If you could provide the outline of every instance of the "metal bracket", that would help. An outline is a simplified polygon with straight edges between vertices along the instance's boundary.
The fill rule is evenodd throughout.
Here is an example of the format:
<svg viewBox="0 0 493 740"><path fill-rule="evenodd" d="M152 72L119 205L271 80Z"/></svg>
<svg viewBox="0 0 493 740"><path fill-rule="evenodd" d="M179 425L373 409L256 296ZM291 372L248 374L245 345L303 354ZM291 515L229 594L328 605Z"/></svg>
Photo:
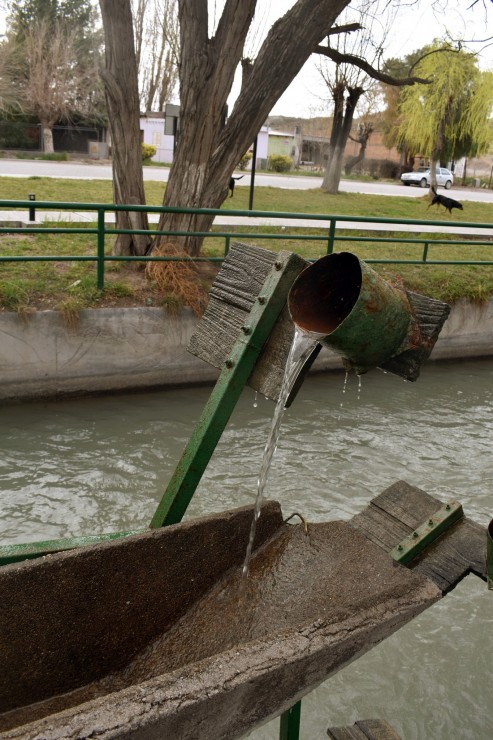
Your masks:
<svg viewBox="0 0 493 740"><path fill-rule="evenodd" d="M437 511L424 523L418 527L395 547L389 553L392 558L403 565L407 565L430 544L448 529L453 524L461 519L464 515L462 505L455 501L451 501Z"/></svg>

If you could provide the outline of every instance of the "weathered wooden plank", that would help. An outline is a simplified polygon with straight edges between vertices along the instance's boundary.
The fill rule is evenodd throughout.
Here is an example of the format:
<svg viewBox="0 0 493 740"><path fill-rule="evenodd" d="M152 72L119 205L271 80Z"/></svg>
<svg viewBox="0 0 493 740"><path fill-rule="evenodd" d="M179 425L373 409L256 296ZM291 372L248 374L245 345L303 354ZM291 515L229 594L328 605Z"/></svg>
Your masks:
<svg viewBox="0 0 493 740"><path fill-rule="evenodd" d="M369 720L360 720L355 723L357 727L361 729L368 740L400 740L400 737L391 725L386 720L378 719L371 719Z"/></svg>
<svg viewBox="0 0 493 740"><path fill-rule="evenodd" d="M409 534L409 527L403 524L399 521L387 515L383 510L376 506L371 502L366 509L353 517L350 523L364 533L372 542L388 552L399 542Z"/></svg>
<svg viewBox="0 0 493 740"><path fill-rule="evenodd" d="M445 594L469 573L473 573L486 581L486 535L485 528L466 518L455 525L412 562L410 567L433 580Z"/></svg>
<svg viewBox="0 0 493 740"><path fill-rule="evenodd" d="M436 342L451 309L448 304L410 291L406 291L408 299L422 339L419 345L403 352L381 365L382 368L411 380L417 380L422 365L428 358Z"/></svg>
<svg viewBox="0 0 493 740"><path fill-rule="evenodd" d="M334 740L368 740L367 736L356 726L350 727L338 727L328 728L327 733L328 737Z"/></svg>
<svg viewBox="0 0 493 740"><path fill-rule="evenodd" d="M254 301L260 293L265 279L279 257L279 253L238 242L232 246L210 291L209 305L190 340L188 350L193 354L220 369L226 360L248 316ZM277 400L281 388L284 370L294 334L294 327L286 304L262 352L248 381L248 385L268 398ZM309 264L293 253L290 258L293 265L293 283L297 275Z"/></svg>
<svg viewBox="0 0 493 740"><path fill-rule="evenodd" d="M378 719L358 720L354 725L345 727L333 727L327 729L327 736L333 740L401 740L400 737L387 721Z"/></svg>
<svg viewBox="0 0 493 740"><path fill-rule="evenodd" d="M413 529L442 506L442 502L422 490L403 481L397 481L372 500L372 504L378 507L389 516L393 517L408 527Z"/></svg>
<svg viewBox="0 0 493 740"><path fill-rule="evenodd" d="M421 490L402 481L398 481L372 500L367 508L352 519L350 524L361 531L373 542L388 552L436 512L444 503ZM464 518L452 526L440 537L411 562L408 567L419 572L432 580L444 594L449 591L470 572L486 580L486 533L482 527L468 519Z"/></svg>

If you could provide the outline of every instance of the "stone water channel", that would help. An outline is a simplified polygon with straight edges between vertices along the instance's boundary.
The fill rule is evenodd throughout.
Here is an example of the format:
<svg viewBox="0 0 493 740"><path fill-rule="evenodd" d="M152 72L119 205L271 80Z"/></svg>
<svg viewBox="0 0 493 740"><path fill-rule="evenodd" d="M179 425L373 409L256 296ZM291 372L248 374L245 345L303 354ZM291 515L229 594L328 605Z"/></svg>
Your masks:
<svg viewBox="0 0 493 740"><path fill-rule="evenodd" d="M291 408L286 411L265 495L280 500L286 517L296 510L310 521L348 519L391 483L401 478L443 499L460 499L467 515L486 527L493 514L493 360L448 364L427 364L415 384L376 370L362 377L361 390L356 376L351 375L344 391L344 374L332 373L308 377ZM0 469L0 544L8 544L146 527L209 393L209 388L180 390L50 402L5 405L1 411L2 422ZM491 703L491 656L493 652L493 595L480 580L470 575L457 589L366 655L335 675L302 701L301 740L323 740L327 727L372 717L386 718L406 740L489 740L493 734L493 709ZM275 405L247 389L241 398L188 511L190 517L254 502L261 460ZM250 735L251 740L273 740L279 736L279 721L273 721Z"/></svg>

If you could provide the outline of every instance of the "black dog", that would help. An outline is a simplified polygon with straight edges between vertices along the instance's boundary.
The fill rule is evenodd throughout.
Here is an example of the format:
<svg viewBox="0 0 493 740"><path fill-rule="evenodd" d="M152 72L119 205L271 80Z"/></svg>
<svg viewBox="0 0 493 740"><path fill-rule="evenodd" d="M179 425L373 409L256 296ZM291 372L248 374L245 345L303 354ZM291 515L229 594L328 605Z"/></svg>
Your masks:
<svg viewBox="0 0 493 740"><path fill-rule="evenodd" d="M434 194L433 201L429 204L428 208L433 205L441 205L445 207L451 215L453 207L463 211L463 207L461 203L453 199L443 195L437 193L434 187L431 187Z"/></svg>
<svg viewBox="0 0 493 740"><path fill-rule="evenodd" d="M229 189L231 192L231 193L230 197L234 197L233 196L235 185L235 181L242 179L245 176L233 177L233 175L230 179L229 184Z"/></svg>

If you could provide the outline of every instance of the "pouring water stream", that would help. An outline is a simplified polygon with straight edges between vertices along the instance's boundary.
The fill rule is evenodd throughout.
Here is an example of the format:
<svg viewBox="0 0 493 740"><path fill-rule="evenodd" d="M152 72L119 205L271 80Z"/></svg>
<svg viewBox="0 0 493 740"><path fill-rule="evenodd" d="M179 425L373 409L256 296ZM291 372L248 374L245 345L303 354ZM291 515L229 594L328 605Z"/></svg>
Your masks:
<svg viewBox="0 0 493 740"><path fill-rule="evenodd" d="M252 523L250 531L249 540L243 565L242 572L243 576L247 576L256 532L256 526L260 513L266 484L273 456L276 451L284 409L292 389L305 363L323 334L304 331L295 325L295 332L286 365L280 393L274 413L267 441L264 449L263 458L257 485L257 492Z"/></svg>

